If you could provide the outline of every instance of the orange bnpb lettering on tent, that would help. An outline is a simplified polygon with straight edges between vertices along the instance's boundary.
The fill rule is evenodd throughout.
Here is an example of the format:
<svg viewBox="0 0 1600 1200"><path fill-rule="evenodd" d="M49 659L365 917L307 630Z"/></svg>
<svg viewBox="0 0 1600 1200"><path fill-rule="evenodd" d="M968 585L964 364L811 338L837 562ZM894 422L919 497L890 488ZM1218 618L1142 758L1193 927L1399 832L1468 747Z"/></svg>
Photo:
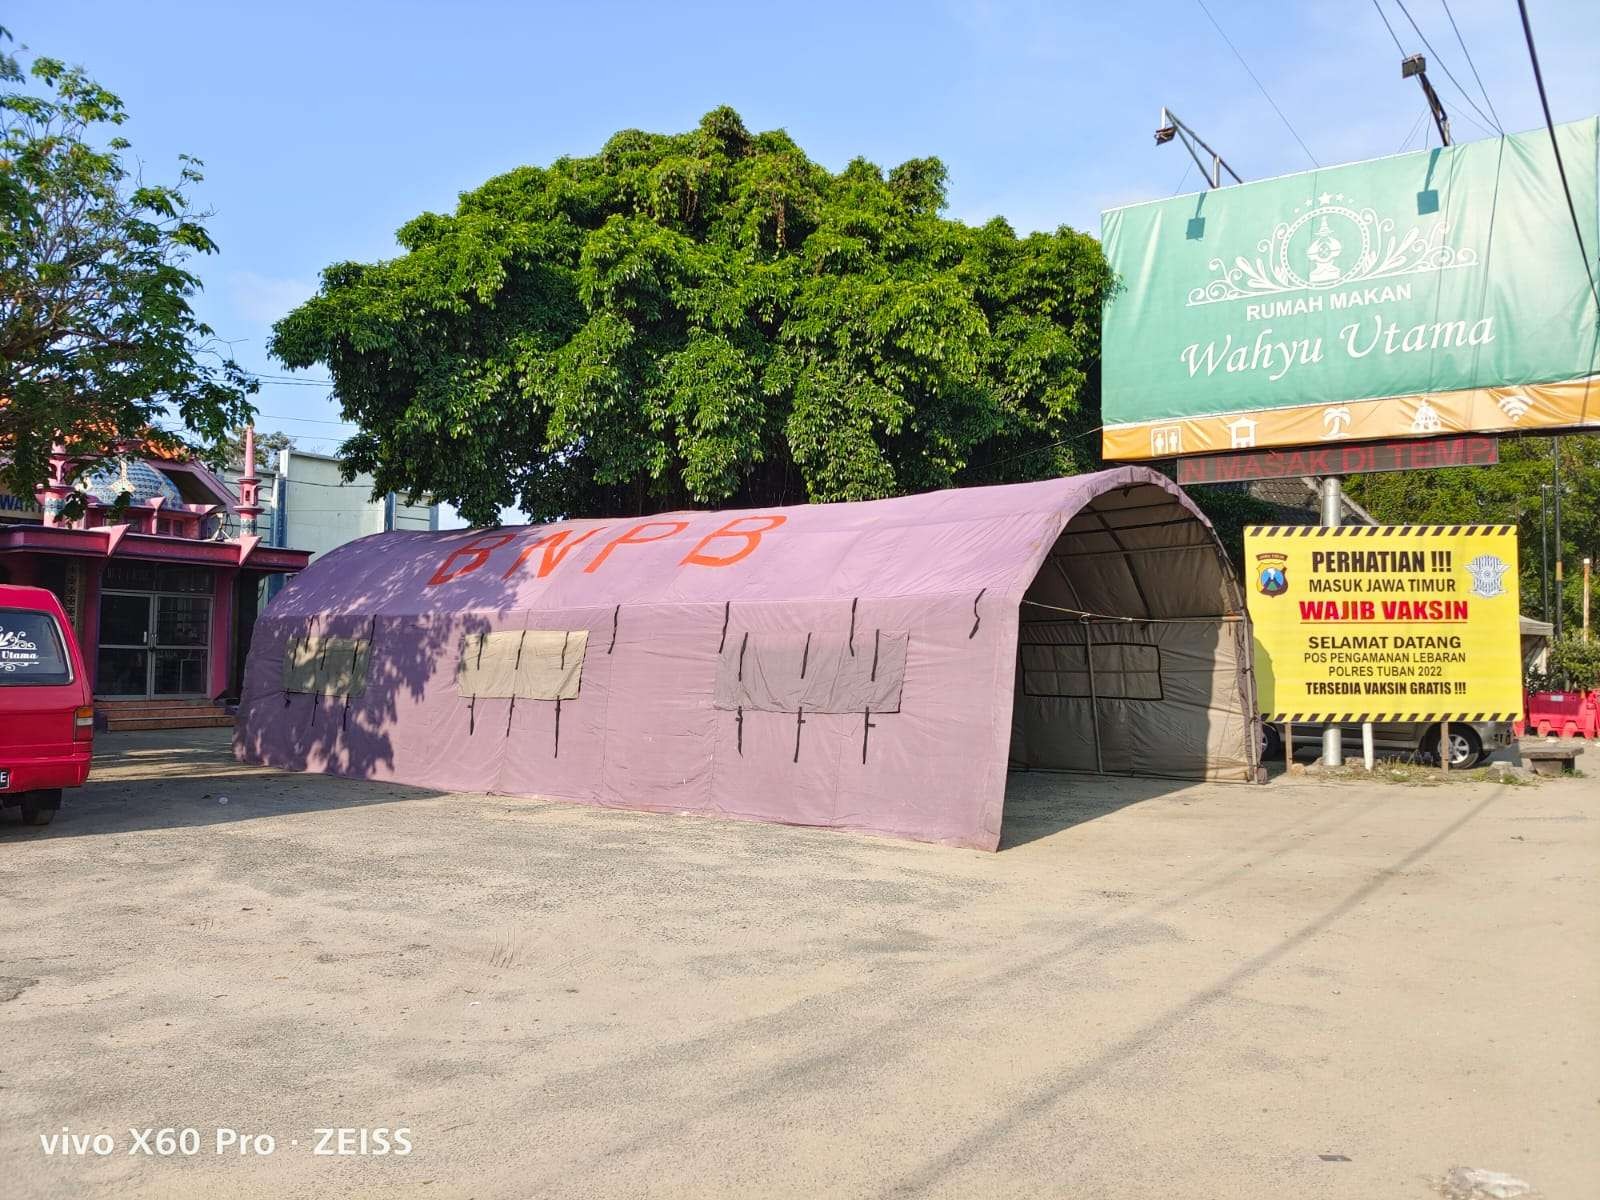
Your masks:
<svg viewBox="0 0 1600 1200"><path fill-rule="evenodd" d="M609 542L594 559L584 569L586 573L594 573L618 546L632 544L643 544L669 538L687 528L688 521L654 521L641 523ZM665 532L646 537L634 536L653 527L665 527Z"/></svg>
<svg viewBox="0 0 1600 1200"><path fill-rule="evenodd" d="M606 526L596 526L567 543L566 539L571 531L567 529L558 530L530 541L504 573L503 578L509 578L521 569L536 548L545 547L536 575L540 578L548 576L561 562L566 555L596 533L601 532Z"/></svg>
<svg viewBox="0 0 1600 1200"><path fill-rule="evenodd" d="M427 582L428 587L452 581L480 569L489 559L491 551L511 541L514 535L510 533L486 534L451 552ZM464 558L471 560L458 569L452 569L457 560Z"/></svg>
<svg viewBox="0 0 1600 1200"><path fill-rule="evenodd" d="M719 567L731 565L748 556L759 544L763 534L785 523L787 519L784 515L764 515L760 516L743 516L735 518L700 540L679 564ZM703 552L713 541L720 538L744 538L744 545L732 553L724 555L708 555ZM766 522L759 529L739 529L735 527L747 521Z"/></svg>

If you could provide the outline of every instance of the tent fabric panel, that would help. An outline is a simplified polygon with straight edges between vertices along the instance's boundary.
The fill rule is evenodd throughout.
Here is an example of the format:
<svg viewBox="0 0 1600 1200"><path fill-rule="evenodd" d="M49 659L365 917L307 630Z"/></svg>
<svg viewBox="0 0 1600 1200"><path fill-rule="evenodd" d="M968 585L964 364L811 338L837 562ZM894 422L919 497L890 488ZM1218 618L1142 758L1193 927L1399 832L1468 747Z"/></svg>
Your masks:
<svg viewBox="0 0 1600 1200"><path fill-rule="evenodd" d="M1091 697L1159 700L1163 698L1160 654L1156 647L1145 644L1122 642L1087 645L1033 640L1020 644L1023 694L1031 698L1086 698ZM1025 626L1030 635L1038 636L1038 626Z"/></svg>
<svg viewBox="0 0 1600 1200"><path fill-rule="evenodd" d="M360 695L365 690L371 643L367 639L307 636L294 641L284 658L281 673L283 691L287 693L314 694L339 697Z"/></svg>
<svg viewBox="0 0 1600 1200"><path fill-rule="evenodd" d="M747 631L733 644L725 646L719 660L714 703L718 709L778 712L835 713L894 712L900 708L908 641L907 633L873 629L846 636L817 634L751 637Z"/></svg>
<svg viewBox="0 0 1600 1200"><path fill-rule="evenodd" d="M1236 611L1240 604L1208 524L1175 495L1150 483L1129 489L1119 489L1097 497L1069 520L1028 596L1034 601L1096 613L1168 619ZM1173 577L1186 581L1183 587L1171 587Z"/></svg>
<svg viewBox="0 0 1600 1200"><path fill-rule="evenodd" d="M516 698L545 701L576 699L579 694L588 630L523 629L519 631L485 632L463 638L456 683L462 695L495 698Z"/></svg>
<svg viewBox="0 0 1600 1200"><path fill-rule="evenodd" d="M1169 776L1182 778L1249 779L1256 765L1249 751L1250 717L1240 706L1238 620L1190 621L1124 627L1110 624L1059 623L1042 630L1023 624L1022 637L1045 642L1052 654L1094 654L1094 699L1090 699L1088 671L1070 677L1082 694L1034 695L1025 690L1027 667L1019 665L1010 757L1020 765L1042 768ZM1146 667L1150 654L1159 657L1160 698L1140 696L1139 689L1148 688ZM1136 681L1123 677L1130 668L1141 678Z"/></svg>
<svg viewBox="0 0 1600 1200"><path fill-rule="evenodd" d="M972 597L861 598L856 616L856 648L862 654L864 628L906 633L907 658L898 712L813 713L743 712L712 708L709 716L718 732L715 753L717 811L727 816L830 826L988 849L998 844L1004 787L1010 663L1000 675L995 666L1014 652L1016 609L989 609L977 634L972 633ZM753 641L804 635L806 629L848 641L851 603L830 601L813 604L734 606L726 640L732 646L748 631Z"/></svg>
<svg viewBox="0 0 1600 1200"><path fill-rule="evenodd" d="M759 510L674 513L483 530L401 531L373 535L336 547L293 578L271 604L280 617L391 616L455 613L555 612L659 604L787 602L920 595L1014 596L1033 579L1041 552L1087 503L1111 496L1106 505L1145 493L1173 498L1178 511L1193 511L1174 484L1141 467L1123 467L1093 475L947 491L868 502L788 506Z"/></svg>
<svg viewBox="0 0 1600 1200"><path fill-rule="evenodd" d="M468 714L463 700L458 714L453 686L454 652L466 627L476 623L457 618L387 620L347 615L259 622L251 647L235 735L235 752L241 759L293 770L319 771L449 790L485 790L499 770L498 757L467 737ZM290 648L311 636L362 638L371 644L366 688L358 695L335 697L285 691L281 685Z"/></svg>
<svg viewBox="0 0 1600 1200"><path fill-rule="evenodd" d="M623 807L620 797L606 789L602 781L607 756L616 752L608 743L610 719L628 720L630 705L626 694L617 695L616 667L649 646L661 632L660 626L643 622L625 610L619 615L611 608L508 615L510 620L535 619L542 625L558 626L584 636L585 651L579 695L559 702L500 699L489 702L494 734L504 746L501 768L489 790L506 795L536 795L575 802ZM656 807L671 811L670 804Z"/></svg>
<svg viewBox="0 0 1600 1200"><path fill-rule="evenodd" d="M307 694L318 691L318 681L322 651L321 645L313 639L305 638L291 642L283 658L282 687L285 692Z"/></svg>

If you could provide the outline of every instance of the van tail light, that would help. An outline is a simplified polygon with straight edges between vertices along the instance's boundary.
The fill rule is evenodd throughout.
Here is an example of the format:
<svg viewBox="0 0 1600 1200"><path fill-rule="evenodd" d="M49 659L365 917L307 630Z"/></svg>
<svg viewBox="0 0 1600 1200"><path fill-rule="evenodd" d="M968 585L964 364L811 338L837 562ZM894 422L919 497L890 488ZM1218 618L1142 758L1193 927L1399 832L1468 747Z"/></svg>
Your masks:
<svg viewBox="0 0 1600 1200"><path fill-rule="evenodd" d="M87 705L76 708L74 715L74 741L89 741L93 739L94 719L94 710L92 706Z"/></svg>

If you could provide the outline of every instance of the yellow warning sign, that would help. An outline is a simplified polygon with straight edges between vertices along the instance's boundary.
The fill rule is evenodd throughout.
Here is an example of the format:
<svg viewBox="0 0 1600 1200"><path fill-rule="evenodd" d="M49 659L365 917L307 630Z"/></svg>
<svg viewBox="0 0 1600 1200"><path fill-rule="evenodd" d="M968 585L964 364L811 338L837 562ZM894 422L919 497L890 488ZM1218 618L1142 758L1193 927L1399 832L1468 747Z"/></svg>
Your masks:
<svg viewBox="0 0 1600 1200"><path fill-rule="evenodd" d="M1254 630L1254 660L1259 707L1268 721L1302 723L1513 720L1520 713L1522 692L1516 528L1509 525L1254 527L1245 529L1248 607Z"/></svg>

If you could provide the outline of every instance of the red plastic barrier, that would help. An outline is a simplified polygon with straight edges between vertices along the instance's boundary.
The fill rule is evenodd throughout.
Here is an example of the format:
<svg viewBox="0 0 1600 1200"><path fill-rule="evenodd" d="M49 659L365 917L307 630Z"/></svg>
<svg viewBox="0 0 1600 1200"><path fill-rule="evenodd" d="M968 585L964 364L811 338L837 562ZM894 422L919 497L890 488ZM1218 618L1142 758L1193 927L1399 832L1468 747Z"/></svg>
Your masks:
<svg viewBox="0 0 1600 1200"><path fill-rule="evenodd" d="M1527 729L1539 736L1583 737L1589 739L1600 737L1600 691L1582 692L1533 692L1527 696Z"/></svg>

